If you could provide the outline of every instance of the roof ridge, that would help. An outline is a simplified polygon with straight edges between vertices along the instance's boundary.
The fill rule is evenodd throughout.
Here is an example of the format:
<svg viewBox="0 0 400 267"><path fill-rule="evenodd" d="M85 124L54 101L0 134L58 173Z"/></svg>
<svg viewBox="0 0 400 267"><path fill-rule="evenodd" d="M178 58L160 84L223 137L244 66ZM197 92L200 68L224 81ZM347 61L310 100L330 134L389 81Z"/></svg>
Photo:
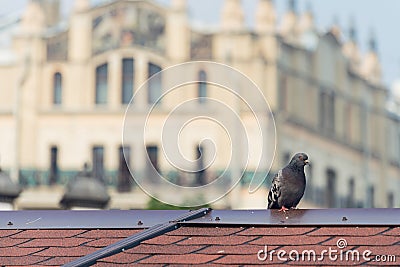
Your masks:
<svg viewBox="0 0 400 267"><path fill-rule="evenodd" d="M79 258L62 266L66 267L70 267L87 266L94 263L99 259L113 255L134 247L138 245L143 241L159 236L167 232L177 229L182 225L178 223L192 220L198 218L207 214L211 211L211 208L201 208L201 209L190 211L177 218L161 224L157 224L149 228L142 231L119 241L113 244L107 246L97 251L87 255Z"/></svg>

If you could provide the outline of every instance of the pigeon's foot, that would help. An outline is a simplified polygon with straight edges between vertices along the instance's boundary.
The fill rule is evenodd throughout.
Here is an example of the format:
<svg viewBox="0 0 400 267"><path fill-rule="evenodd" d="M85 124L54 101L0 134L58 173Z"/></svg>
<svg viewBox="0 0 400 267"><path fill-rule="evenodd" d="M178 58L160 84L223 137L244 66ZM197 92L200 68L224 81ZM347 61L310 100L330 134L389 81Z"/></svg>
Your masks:
<svg viewBox="0 0 400 267"><path fill-rule="evenodd" d="M289 209L284 206L283 205L279 211L279 212L283 212L281 211L285 212L289 210Z"/></svg>

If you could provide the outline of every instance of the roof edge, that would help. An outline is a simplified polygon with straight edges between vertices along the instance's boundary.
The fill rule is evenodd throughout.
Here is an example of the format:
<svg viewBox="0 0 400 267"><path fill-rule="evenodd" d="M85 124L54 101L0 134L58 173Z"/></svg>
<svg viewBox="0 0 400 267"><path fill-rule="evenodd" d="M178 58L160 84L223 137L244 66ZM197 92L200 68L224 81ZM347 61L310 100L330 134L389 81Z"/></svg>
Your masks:
<svg viewBox="0 0 400 267"><path fill-rule="evenodd" d="M238 225L261 226L265 225L276 226L384 226L400 226L400 209L302 209L290 210L285 213L274 210L258 209L260 210L213 210L207 214L189 221L179 221L179 224L208 225ZM0 211L0 229L8 230L15 229L128 229L144 229L149 228L155 225L173 221L189 212L188 210L74 210L26 210L24 211Z"/></svg>

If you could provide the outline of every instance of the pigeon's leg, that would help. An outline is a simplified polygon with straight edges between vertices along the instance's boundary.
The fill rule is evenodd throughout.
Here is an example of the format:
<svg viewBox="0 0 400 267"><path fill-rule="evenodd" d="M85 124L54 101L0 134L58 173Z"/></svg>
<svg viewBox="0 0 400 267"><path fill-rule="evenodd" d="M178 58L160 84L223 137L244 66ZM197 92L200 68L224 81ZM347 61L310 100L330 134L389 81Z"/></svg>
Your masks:
<svg viewBox="0 0 400 267"><path fill-rule="evenodd" d="M281 211L285 212L289 210L289 209L284 206L283 205L279 211L279 212L283 212Z"/></svg>

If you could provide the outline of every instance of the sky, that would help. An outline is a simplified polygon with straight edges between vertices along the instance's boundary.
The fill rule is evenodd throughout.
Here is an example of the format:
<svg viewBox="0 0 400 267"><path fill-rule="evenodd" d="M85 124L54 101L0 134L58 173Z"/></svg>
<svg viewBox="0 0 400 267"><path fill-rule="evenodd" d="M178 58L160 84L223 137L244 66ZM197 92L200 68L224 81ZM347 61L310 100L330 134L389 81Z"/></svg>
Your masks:
<svg viewBox="0 0 400 267"><path fill-rule="evenodd" d="M352 19L355 23L357 34L357 41L362 53L366 52L368 48L367 43L372 31L376 37L378 53L382 66L383 79L385 84L390 87L395 80L400 79L400 35L397 27L400 21L399 15L400 5L400 1L396 0L386 0L382 1L374 0L297 0L297 9L300 15L308 6L313 11L316 25L319 30L325 31L335 22L342 28L344 37L348 36L348 29ZM190 19L194 22L209 25L218 25L223 0L188 0ZM28 0L15 0L11 1L1 0L0 15L23 11ZM250 29L254 24L254 15L258 0L242 0L242 4L245 12L246 20L246 24ZM287 9L288 4L288 0L274 0L278 16L278 25L279 20ZM68 15L74 0L61 0L63 13ZM157 0L157 2L168 5L171 0ZM111 1L109 0L91 0L93 4L103 1Z"/></svg>

